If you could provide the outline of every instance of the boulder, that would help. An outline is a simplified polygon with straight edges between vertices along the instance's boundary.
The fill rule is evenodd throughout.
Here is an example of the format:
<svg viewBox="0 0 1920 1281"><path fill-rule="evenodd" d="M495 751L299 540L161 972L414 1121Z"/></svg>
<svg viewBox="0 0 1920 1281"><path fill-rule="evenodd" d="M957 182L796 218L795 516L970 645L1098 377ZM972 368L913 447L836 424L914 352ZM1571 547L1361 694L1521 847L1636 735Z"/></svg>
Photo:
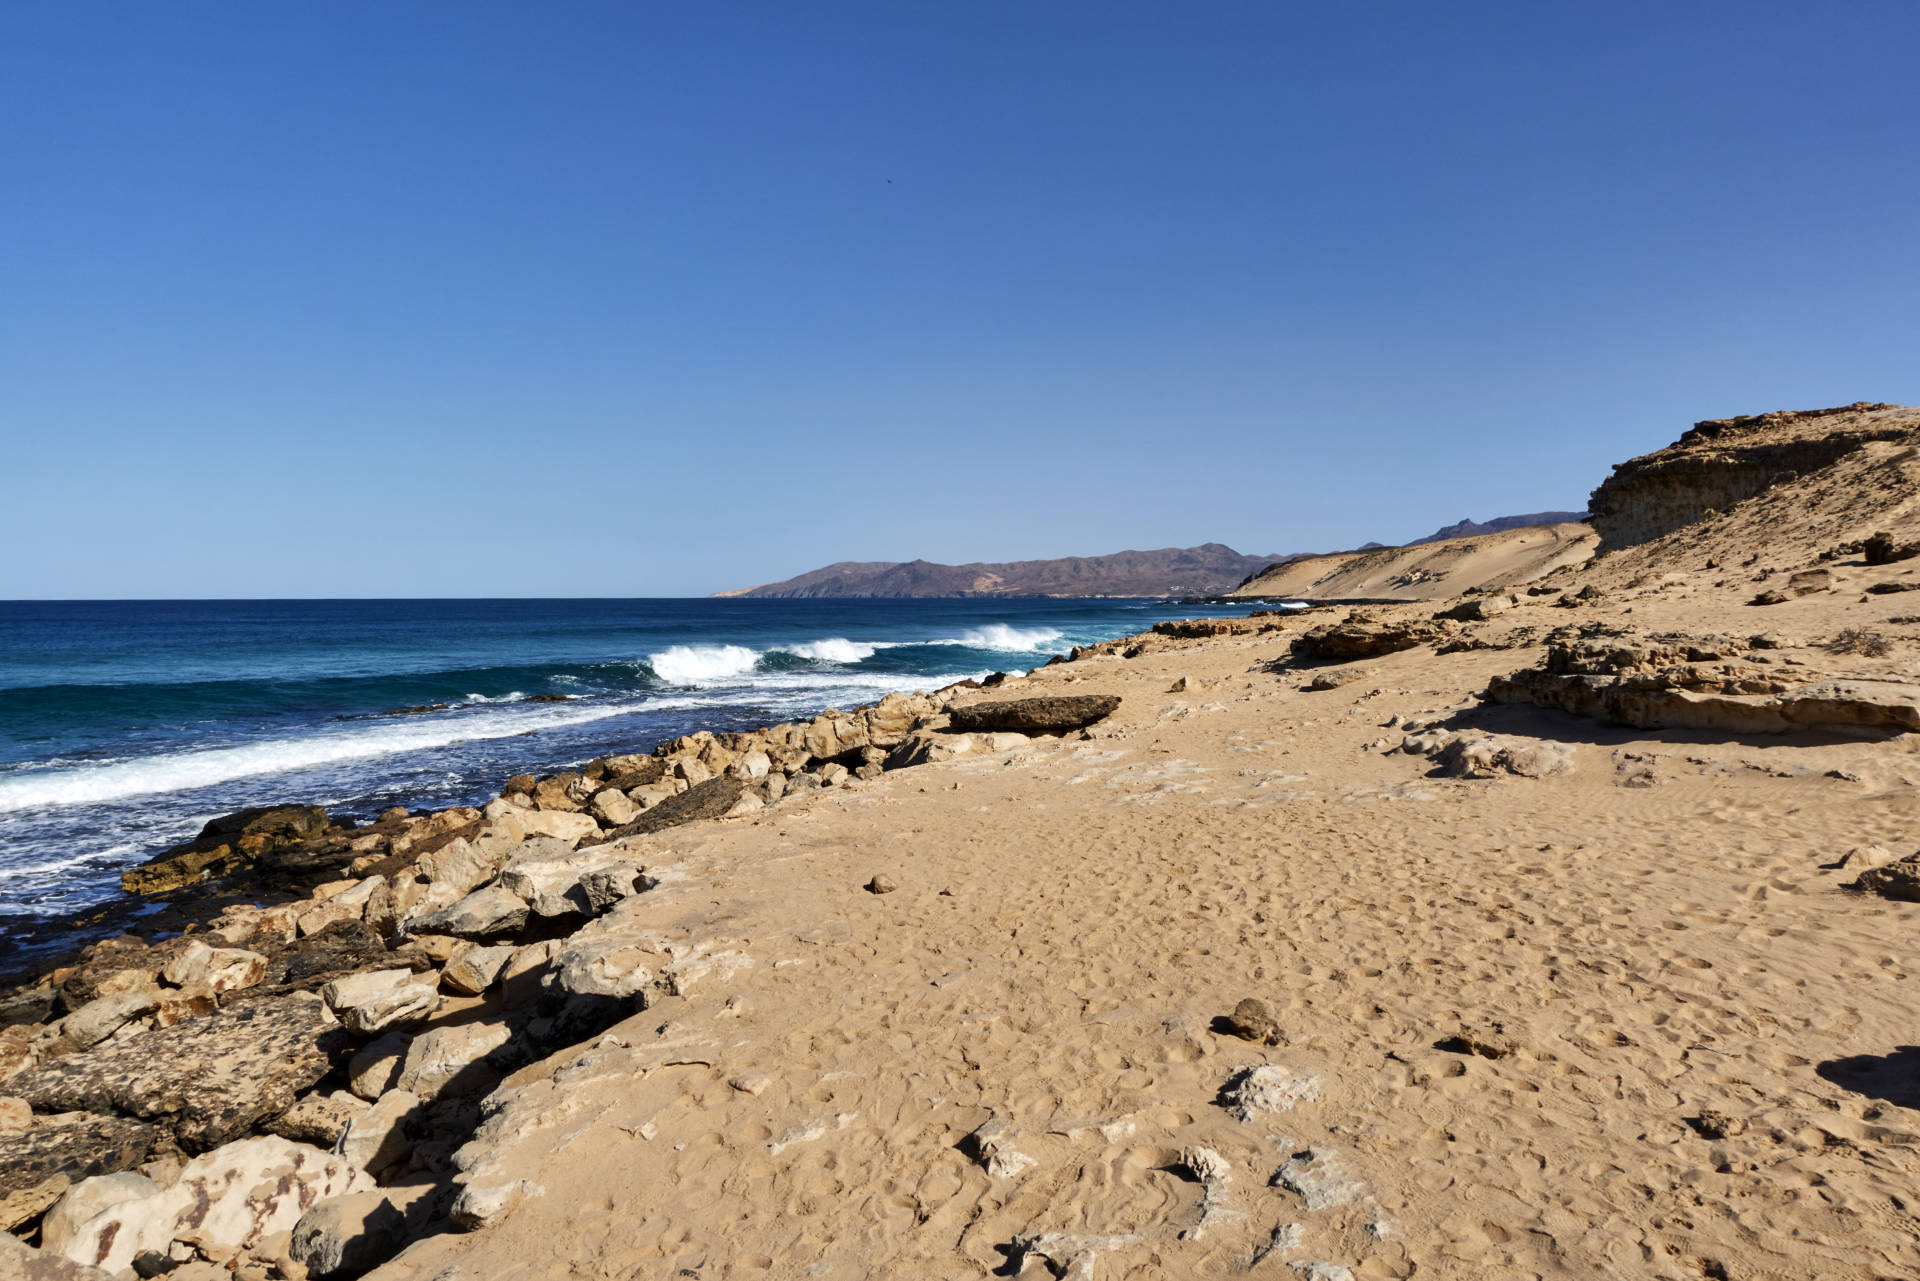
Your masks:
<svg viewBox="0 0 1920 1281"><path fill-rule="evenodd" d="M610 786L595 794L589 806L590 811L605 827L618 827L632 821L640 812L639 806L620 789Z"/></svg>
<svg viewBox="0 0 1920 1281"><path fill-rule="evenodd" d="M363 1036L372 1036L390 1028L418 1023L429 1017L438 999L431 981L419 981L410 969L386 969L347 976L328 983L322 990L323 998L349 1032Z"/></svg>
<svg viewBox="0 0 1920 1281"><path fill-rule="evenodd" d="M308 1208L327 1197L371 1189L372 1179L337 1156L272 1135L232 1143L188 1162L172 1187L116 1203L78 1225L60 1253L69 1259L115 1273L129 1269L140 1255L167 1256L175 1242L189 1242L205 1253L238 1251L276 1233L291 1231Z"/></svg>
<svg viewBox="0 0 1920 1281"><path fill-rule="evenodd" d="M435 887L444 887L456 899L487 883L496 873L501 861L501 851L487 852L484 839L480 844L458 839L422 858L416 868ZM525 830L517 823L513 826L518 830Z"/></svg>
<svg viewBox="0 0 1920 1281"><path fill-rule="evenodd" d="M267 1124L269 1132L294 1141L328 1149L333 1148L352 1121L367 1110L367 1103L343 1091L329 1095L313 1094L307 1096Z"/></svg>
<svg viewBox="0 0 1920 1281"><path fill-rule="evenodd" d="M145 894L164 892L224 874L251 863L280 846L312 840L324 834L329 824L325 809L309 806L285 806L244 810L209 821L193 841L172 848L122 873L122 886L128 893Z"/></svg>
<svg viewBox="0 0 1920 1281"><path fill-rule="evenodd" d="M525 927L529 913L529 904L501 885L494 884L473 892L446 908L416 917L407 924L408 931L417 934L440 934L477 941L482 941L513 935Z"/></svg>
<svg viewBox="0 0 1920 1281"><path fill-rule="evenodd" d="M317 935L340 923L362 920L370 899L386 885L386 877L377 875L369 877L341 893L335 894L302 913L298 919L299 934L304 937Z"/></svg>
<svg viewBox="0 0 1920 1281"><path fill-rule="evenodd" d="M160 995L157 989L149 988L144 990L121 992L98 997L67 1016L61 1023L62 1035L68 1044L80 1051L94 1046L113 1034L130 1021L151 1013L158 1006Z"/></svg>
<svg viewBox="0 0 1920 1281"><path fill-rule="evenodd" d="M411 1038L406 1032L390 1032L367 1044L350 1059L347 1068L349 1090L360 1098L373 1101L394 1087Z"/></svg>
<svg viewBox="0 0 1920 1281"><path fill-rule="evenodd" d="M1450 633L1450 624L1427 619L1409 619L1385 621L1355 614L1344 622L1314 628L1293 639L1289 651L1297 660L1343 662L1395 653L1445 639Z"/></svg>
<svg viewBox="0 0 1920 1281"><path fill-rule="evenodd" d="M0 1232L0 1277L10 1281L112 1281L110 1274L93 1267L75 1263L61 1254L48 1250L37 1249L4 1232Z"/></svg>
<svg viewBox="0 0 1920 1281"><path fill-rule="evenodd" d="M385 1193L370 1191L331 1197L318 1202L302 1216L293 1229L288 1249L291 1258L306 1268L307 1276L317 1281L346 1276L358 1276L382 1264L398 1252L406 1237L406 1217Z"/></svg>
<svg viewBox="0 0 1920 1281"><path fill-rule="evenodd" d="M1920 853L1868 869L1847 887L1898 901L1920 902Z"/></svg>
<svg viewBox="0 0 1920 1281"><path fill-rule="evenodd" d="M592 915L633 892L641 870L624 844L612 843L575 851L562 842L541 838L526 843L511 857L501 871L498 884L526 902L536 916L555 917L579 914ZM584 878L597 876L593 893L582 883Z"/></svg>
<svg viewBox="0 0 1920 1281"><path fill-rule="evenodd" d="M215 948L197 940L188 940L185 947L160 973L165 981L177 987L196 989L216 994L240 990L256 985L264 979L268 964L267 957L257 952L234 948Z"/></svg>
<svg viewBox="0 0 1920 1281"><path fill-rule="evenodd" d="M461 1095L481 1093L497 1084L498 1076L475 1068L512 1039L511 1029L501 1022L474 1022L435 1028L416 1037L409 1048L396 1081L399 1090L430 1099L446 1094Z"/></svg>
<svg viewBox="0 0 1920 1281"><path fill-rule="evenodd" d="M593 816L583 813L546 809L521 813L519 817L528 836L543 835L574 843L601 831L600 824Z"/></svg>
<svg viewBox="0 0 1920 1281"><path fill-rule="evenodd" d="M403 1088L388 1091L351 1119L333 1146L333 1151L355 1167L375 1174L407 1157L414 1145L405 1128L417 1114L422 1104L420 1096Z"/></svg>
<svg viewBox="0 0 1920 1281"><path fill-rule="evenodd" d="M543 811L578 812L582 807L573 794L574 785L582 781L582 775L576 772L564 772L542 780L532 790L532 800Z"/></svg>
<svg viewBox="0 0 1920 1281"><path fill-rule="evenodd" d="M741 779L721 775L698 784L675 796L663 800L642 813L632 822L613 830L609 835L614 839L651 833L692 821L722 817L733 808L746 786Z"/></svg>
<svg viewBox="0 0 1920 1281"><path fill-rule="evenodd" d="M1080 695L1076 696L1048 696L1000 702L976 703L950 710L949 727L956 732L976 732L1059 733L1082 728L1102 720L1120 707L1121 699L1116 695Z"/></svg>
<svg viewBox="0 0 1920 1281"><path fill-rule="evenodd" d="M41 1246L47 1251L60 1252L73 1240L78 1229L90 1219L122 1203L155 1195L162 1189L150 1178L131 1169L92 1177L73 1185L47 1213L41 1224Z"/></svg>
<svg viewBox="0 0 1920 1281"><path fill-rule="evenodd" d="M28 1100L39 1112L114 1112L171 1125L179 1142L191 1151L202 1151L245 1133L260 1122L280 1114L326 1073L338 1027L322 999L303 992L272 1001L255 1001L221 1009L209 1015L102 1045L89 1054L56 1060L19 1074L7 1083L9 1092Z"/></svg>
<svg viewBox="0 0 1920 1281"><path fill-rule="evenodd" d="M506 944L473 948L459 954L447 963L441 974L441 984L450 990L463 995L478 996L489 988L513 955L515 948Z"/></svg>

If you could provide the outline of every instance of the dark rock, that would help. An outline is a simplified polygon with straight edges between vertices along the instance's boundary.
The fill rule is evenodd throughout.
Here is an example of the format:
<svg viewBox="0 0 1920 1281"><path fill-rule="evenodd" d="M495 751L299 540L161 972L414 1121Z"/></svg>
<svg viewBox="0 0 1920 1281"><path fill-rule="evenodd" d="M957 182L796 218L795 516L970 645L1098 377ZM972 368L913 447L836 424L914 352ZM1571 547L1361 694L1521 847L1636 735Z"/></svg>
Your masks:
<svg viewBox="0 0 1920 1281"><path fill-rule="evenodd" d="M1870 585L1864 590L1870 595L1892 594L1916 590L1920 590L1920 581L1905 581L1901 582L1883 582Z"/></svg>
<svg viewBox="0 0 1920 1281"><path fill-rule="evenodd" d="M132 1169L145 1161L160 1137L154 1126L117 1116L79 1113L37 1118L33 1128L21 1133L0 1133L0 1196L36 1186L60 1174L76 1182L89 1177Z"/></svg>
<svg viewBox="0 0 1920 1281"><path fill-rule="evenodd" d="M115 1112L170 1126L183 1147L199 1152L244 1135L257 1124L280 1114L324 1076L330 1066L330 1052L345 1047L345 1037L319 997L302 993L275 1000L250 1001L122 1040L21 1073L7 1082L6 1089L41 1112Z"/></svg>
<svg viewBox="0 0 1920 1281"><path fill-rule="evenodd" d="M723 774L698 784L675 796L667 798L645 811L634 821L604 834L604 840L610 841L634 835L647 834L692 821L722 817L738 802L746 787L745 781Z"/></svg>
<svg viewBox="0 0 1920 1281"><path fill-rule="evenodd" d="M122 888L132 894L151 894L167 891L225 874L255 862L263 854L282 846L311 840L323 834L329 826L326 811L313 805L247 809L209 821L194 840L168 850L122 873Z"/></svg>
<svg viewBox="0 0 1920 1281"><path fill-rule="evenodd" d="M1452 630L1442 623L1426 619L1411 619L1386 622L1356 616L1345 622L1315 628L1295 638L1290 645L1291 655L1298 660L1343 662L1395 653L1446 639Z"/></svg>
<svg viewBox="0 0 1920 1281"><path fill-rule="evenodd" d="M362 1192L333 1197L318 1202L303 1215L292 1231L288 1255L306 1267L308 1277L319 1279L361 1275L391 1258L406 1240L406 1216L381 1192Z"/></svg>
<svg viewBox="0 0 1920 1281"><path fill-rule="evenodd" d="M978 703L950 710L949 727L954 732L1009 732L1031 733L1062 732L1082 728L1100 721L1118 708L1122 702L1118 695L1083 695L1079 696L1048 696L1002 702Z"/></svg>
<svg viewBox="0 0 1920 1281"><path fill-rule="evenodd" d="M1710 1109L1705 1109L1696 1117L1686 1118L1687 1124L1703 1138L1717 1141L1739 1136L1747 1130L1747 1122L1743 1119Z"/></svg>
<svg viewBox="0 0 1920 1281"><path fill-rule="evenodd" d="M570 701L572 696L561 693L543 693L531 696L524 701L535 703L557 703Z"/></svg>
<svg viewBox="0 0 1920 1281"><path fill-rule="evenodd" d="M1920 544L1897 544L1889 534L1883 532L1875 534L1862 542L1860 549L1868 566L1883 565L1909 559L1920 554Z"/></svg>
<svg viewBox="0 0 1920 1281"><path fill-rule="evenodd" d="M1245 998L1238 1002L1232 1012L1224 1021L1227 1034L1259 1044L1279 1045L1282 1037L1280 1025L1265 1002L1254 998Z"/></svg>

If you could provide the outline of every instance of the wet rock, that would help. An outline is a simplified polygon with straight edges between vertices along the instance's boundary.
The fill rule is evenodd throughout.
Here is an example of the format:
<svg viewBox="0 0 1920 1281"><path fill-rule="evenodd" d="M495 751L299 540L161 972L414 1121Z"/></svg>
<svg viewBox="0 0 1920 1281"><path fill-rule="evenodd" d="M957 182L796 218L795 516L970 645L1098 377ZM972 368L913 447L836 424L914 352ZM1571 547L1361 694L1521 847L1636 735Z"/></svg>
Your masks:
<svg viewBox="0 0 1920 1281"><path fill-rule="evenodd" d="M611 840L654 832L692 821L722 817L733 808L746 788L745 781L723 774L702 782L675 796L666 799L646 810L635 820L608 833Z"/></svg>
<svg viewBox="0 0 1920 1281"><path fill-rule="evenodd" d="M338 1026L320 998L298 992L271 1002L251 1002L97 1047L90 1054L67 1057L22 1073L7 1083L9 1091L28 1100L40 1112L88 1111L114 1112L170 1125L183 1147L199 1152L247 1132L257 1123L282 1113L325 1074Z"/></svg>
<svg viewBox="0 0 1920 1281"><path fill-rule="evenodd" d="M300 939L289 945L276 959L281 987L310 991L322 987L334 978L370 969L389 968L396 959L382 939L362 922L349 921L338 924L320 934Z"/></svg>
<svg viewBox="0 0 1920 1281"><path fill-rule="evenodd" d="M371 1179L335 1155L270 1135L233 1143L188 1162L172 1187L115 1204L77 1226L62 1252L65 1257L113 1272L124 1271L141 1255L167 1256L175 1242L190 1242L203 1253L237 1251L273 1234L290 1231L307 1209L326 1197L371 1189Z"/></svg>
<svg viewBox="0 0 1920 1281"><path fill-rule="evenodd" d="M438 999L432 983L418 981L409 969L389 969L347 976L328 983L322 991L323 998L349 1032L362 1036L372 1036L389 1028L423 1022L431 1013Z"/></svg>
<svg viewBox="0 0 1920 1281"><path fill-rule="evenodd" d="M316 1281L363 1274L390 1259L406 1241L406 1217L385 1193L369 1191L322 1199L302 1216L292 1231L288 1253Z"/></svg>
<svg viewBox="0 0 1920 1281"><path fill-rule="evenodd" d="M325 809L309 806L287 806L244 810L209 821L194 840L168 850L122 874L122 888L133 894L151 894L179 888L244 867L276 847L320 837L329 826Z"/></svg>
<svg viewBox="0 0 1920 1281"><path fill-rule="evenodd" d="M1920 853L1866 870L1846 888L1873 894L1897 901L1920 902Z"/></svg>
<svg viewBox="0 0 1920 1281"><path fill-rule="evenodd" d="M1120 707L1121 699L1116 695L1080 695L1076 696L1049 696L1000 702L977 703L950 709L949 726L955 732L978 732L1059 733L1084 728L1105 718Z"/></svg>
<svg viewBox="0 0 1920 1281"><path fill-rule="evenodd" d="M1244 998L1237 1003L1231 1014L1226 1017L1225 1026L1228 1033L1243 1040L1273 1046L1281 1044L1282 1033L1279 1023L1265 1002L1254 998Z"/></svg>
<svg viewBox="0 0 1920 1281"><path fill-rule="evenodd" d="M502 885L494 884L473 892L447 908L417 917L408 923L409 932L420 934L438 934L478 941L484 941L516 934L526 926L530 905Z"/></svg>

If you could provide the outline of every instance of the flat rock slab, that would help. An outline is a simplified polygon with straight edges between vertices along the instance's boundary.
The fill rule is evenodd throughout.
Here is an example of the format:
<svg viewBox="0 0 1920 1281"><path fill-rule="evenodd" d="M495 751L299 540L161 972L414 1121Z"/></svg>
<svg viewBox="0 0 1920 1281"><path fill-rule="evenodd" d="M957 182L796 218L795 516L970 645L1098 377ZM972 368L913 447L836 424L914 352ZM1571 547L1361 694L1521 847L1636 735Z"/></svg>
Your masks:
<svg viewBox="0 0 1920 1281"><path fill-rule="evenodd" d="M8 1194L37 1185L60 1174L76 1182L90 1177L132 1169L147 1159L159 1134L153 1126L123 1117L73 1113L61 1116L37 1118L35 1126L24 1133L0 1134L0 1193Z"/></svg>
<svg viewBox="0 0 1920 1281"><path fill-rule="evenodd" d="M1026 733L1067 731L1086 727L1108 716L1120 706L1121 700L1116 694L1042 697L1000 702L978 703L950 710L949 728L956 732L985 732L1004 731Z"/></svg>
<svg viewBox="0 0 1920 1281"><path fill-rule="evenodd" d="M43 1113L82 1111L123 1114L172 1127L180 1144L200 1152L246 1134L255 1124L279 1115L326 1074L330 1066L329 1051L343 1034L320 998L301 992L276 1001L250 1002L61 1059L7 1081L7 1089Z"/></svg>
<svg viewBox="0 0 1920 1281"><path fill-rule="evenodd" d="M608 841L654 832L692 821L723 817L738 802L746 786L741 779L723 775L700 783L677 795L666 799L642 813L638 819L607 834Z"/></svg>

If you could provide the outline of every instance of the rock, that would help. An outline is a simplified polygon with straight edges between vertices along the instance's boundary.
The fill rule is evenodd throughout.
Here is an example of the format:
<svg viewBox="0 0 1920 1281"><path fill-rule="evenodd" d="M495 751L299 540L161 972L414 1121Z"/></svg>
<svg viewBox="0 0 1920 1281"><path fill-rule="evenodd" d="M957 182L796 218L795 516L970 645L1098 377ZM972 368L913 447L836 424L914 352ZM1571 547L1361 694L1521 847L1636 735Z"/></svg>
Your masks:
<svg viewBox="0 0 1920 1281"><path fill-rule="evenodd" d="M33 1125L33 1117L31 1107L24 1099L10 1097L0 1097L0 1135L23 1133Z"/></svg>
<svg viewBox="0 0 1920 1281"><path fill-rule="evenodd" d="M327 1198L318 1202L302 1216L292 1231L288 1249L291 1258L306 1268L308 1277L318 1281L341 1276L357 1276L382 1264L398 1252L406 1237L406 1217L385 1193L368 1191Z"/></svg>
<svg viewBox="0 0 1920 1281"><path fill-rule="evenodd" d="M837 763L830 763L821 767L815 774L819 781L819 787L830 788L838 786L846 781L850 773L846 767Z"/></svg>
<svg viewBox="0 0 1920 1281"><path fill-rule="evenodd" d="M614 787L608 787L595 794L590 805L591 812L605 827L618 827L630 822L640 813L639 807L622 791Z"/></svg>
<svg viewBox="0 0 1920 1281"><path fill-rule="evenodd" d="M457 1226L470 1231L489 1226L501 1220L515 1207L529 1197L543 1195L545 1189L527 1179L515 1179L500 1183L465 1183L449 1209L449 1217Z"/></svg>
<svg viewBox="0 0 1920 1281"><path fill-rule="evenodd" d="M95 1176L74 1184L47 1213L41 1224L41 1246L49 1252L62 1252L71 1243L79 1229L90 1219L122 1203L156 1195L161 1189L152 1179L136 1171L125 1170L115 1173Z"/></svg>
<svg viewBox="0 0 1920 1281"><path fill-rule="evenodd" d="M1467 778L1491 778L1503 773L1534 778L1571 773L1573 768L1572 753L1567 748L1534 740L1515 740L1460 735L1453 738L1437 750L1436 757L1440 772L1448 777Z"/></svg>
<svg viewBox="0 0 1920 1281"><path fill-rule="evenodd" d="M353 1056L347 1067L349 1089L362 1100L375 1100L395 1086L404 1057L412 1039L407 1033L395 1031L388 1033L369 1043Z"/></svg>
<svg viewBox="0 0 1920 1281"><path fill-rule="evenodd" d="M209 821L194 841L172 848L121 874L123 890L137 895L165 892L230 872L256 861L261 855L284 845L304 842L322 836L329 826L326 811L318 807L288 806L240 811Z"/></svg>
<svg viewBox="0 0 1920 1281"><path fill-rule="evenodd" d="M517 795L522 796L529 796L538 785L538 780L532 774L520 774L511 777L505 782L501 793L502 797Z"/></svg>
<svg viewBox="0 0 1920 1281"><path fill-rule="evenodd" d="M429 1017L438 999L432 983L419 981L410 969L389 969L347 976L328 983L322 991L323 998L349 1032L362 1036L372 1036L389 1028L417 1023Z"/></svg>
<svg viewBox="0 0 1920 1281"><path fill-rule="evenodd" d="M1435 617L1461 621L1485 621L1517 607L1521 602L1513 595L1493 595L1469 599L1460 604L1439 612Z"/></svg>
<svg viewBox="0 0 1920 1281"><path fill-rule="evenodd" d="M407 1157L412 1152L413 1142L406 1132L407 1123L417 1115L422 1103L420 1096L405 1089L395 1089L382 1094L372 1105L353 1117L340 1135L332 1150L355 1168L375 1174Z"/></svg>
<svg viewBox="0 0 1920 1281"><path fill-rule="evenodd" d="M77 1112L39 1118L33 1128L13 1134L0 1134L0 1216L9 1230L42 1213L64 1195L72 1185L88 1178L130 1170L146 1160L159 1136L152 1126L121 1118Z"/></svg>
<svg viewBox="0 0 1920 1281"><path fill-rule="evenodd" d="M1452 633L1448 624L1428 619L1407 619L1383 621L1356 614L1344 622L1314 628L1293 639L1289 650L1296 660L1343 662L1385 655L1444 640Z"/></svg>
<svg viewBox="0 0 1920 1281"><path fill-rule="evenodd" d="M601 829L598 820L588 814L558 810L544 809L524 812L518 816L528 836L544 835L574 844L585 838L599 833Z"/></svg>
<svg viewBox="0 0 1920 1281"><path fill-rule="evenodd" d="M441 934L478 941L493 939L518 933L527 923L530 905L502 885L494 884L473 892L447 908L414 918L407 925L408 932L419 934Z"/></svg>
<svg viewBox="0 0 1920 1281"><path fill-rule="evenodd" d="M1252 1121L1257 1113L1289 1111L1299 1103L1317 1100L1320 1084L1318 1076L1310 1072L1272 1063L1262 1063L1243 1069L1234 1075L1221 1090L1219 1102L1244 1123Z"/></svg>
<svg viewBox="0 0 1920 1281"><path fill-rule="evenodd" d="M466 839L456 839L447 845L421 858L417 869L434 887L442 887L449 903L492 880L503 858L498 855L488 853Z"/></svg>
<svg viewBox="0 0 1920 1281"><path fill-rule="evenodd" d="M966 1137L961 1146L980 1163L994 1179L1016 1178L1038 1166L1036 1160L1016 1147L1014 1142L1017 1132L1002 1118L994 1116Z"/></svg>
<svg viewBox="0 0 1920 1281"><path fill-rule="evenodd" d="M498 884L525 902L537 917L593 915L635 892L643 870L633 861L631 849L622 843L611 843L576 851L548 837L527 842L510 858L501 872ZM592 887L583 882L593 877Z"/></svg>
<svg viewBox="0 0 1920 1281"><path fill-rule="evenodd" d="M687 822L722 817L737 803L746 786L742 780L724 775L700 783L673 797L664 800L641 813L637 819L612 831L611 838L618 839L655 832Z"/></svg>
<svg viewBox="0 0 1920 1281"><path fill-rule="evenodd" d="M450 990L465 995L480 995L490 987L514 953L515 948L508 944L474 948L460 954L448 963L441 974L441 984Z"/></svg>
<svg viewBox="0 0 1920 1281"><path fill-rule="evenodd" d="M0 1232L0 1277L8 1281L112 1281L110 1274L93 1267L78 1264L55 1252L33 1248L8 1233Z"/></svg>
<svg viewBox="0 0 1920 1281"><path fill-rule="evenodd" d="M180 1143L194 1152L213 1147L282 1112L326 1073L337 1026L323 1001L303 992L269 1002L255 1001L218 1010L213 1014L99 1046L86 1055L57 1060L20 1074L7 1083L10 1092L28 1100L38 1112L112 1111L171 1124Z"/></svg>
<svg viewBox="0 0 1920 1281"><path fill-rule="evenodd" d="M1083 695L1079 696L1049 696L1000 702L978 703L950 709L950 726L955 732L1010 731L1024 733L1059 733L1082 728L1104 719L1120 706L1121 700L1118 695Z"/></svg>
<svg viewBox="0 0 1920 1281"><path fill-rule="evenodd" d="M1241 1039L1272 1046L1281 1044L1281 1028L1266 1003L1255 998L1242 998L1224 1021L1228 1033Z"/></svg>
<svg viewBox="0 0 1920 1281"><path fill-rule="evenodd" d="M323 1198L370 1189L372 1180L337 1156L270 1135L229 1144L187 1163L174 1186L115 1204L78 1225L62 1251L67 1258L112 1272L124 1272L139 1255L167 1256L175 1242L191 1242L201 1253L233 1253L275 1233L290 1231L307 1209Z"/></svg>
<svg viewBox="0 0 1920 1281"><path fill-rule="evenodd" d="M1436 1042L1436 1048L1453 1053L1474 1055L1492 1060L1498 1060L1511 1056L1515 1051L1515 1045L1506 1035L1503 1028L1496 1024L1482 1030L1463 1028L1459 1033Z"/></svg>
<svg viewBox="0 0 1920 1281"><path fill-rule="evenodd" d="M158 989L147 989L142 991L122 992L97 998L66 1017L61 1024L63 1039L77 1049L85 1050L101 1042L132 1020L150 1013L159 1005Z"/></svg>
<svg viewBox="0 0 1920 1281"><path fill-rule="evenodd" d="M930 729L921 729L915 731L894 748L885 761L885 768L891 770L935 763L970 752L976 743L971 735L945 733Z"/></svg>
<svg viewBox="0 0 1920 1281"><path fill-rule="evenodd" d="M1848 888L1898 901L1920 902L1920 853L1864 871Z"/></svg>
<svg viewBox="0 0 1920 1281"><path fill-rule="evenodd" d="M1701 1137L1715 1141L1736 1137L1744 1133L1748 1127L1744 1119L1710 1109L1703 1109L1697 1117L1689 1119L1689 1124Z"/></svg>
<svg viewBox="0 0 1920 1281"><path fill-rule="evenodd" d="M575 772L564 772L541 781L535 785L531 795L534 803L543 811L578 812L582 807L574 795L574 786L583 781L583 776Z"/></svg>
<svg viewBox="0 0 1920 1281"><path fill-rule="evenodd" d="M366 1103L348 1094L338 1093L331 1095L311 1094L300 1100L285 1112L268 1123L269 1132L290 1140L332 1150L352 1121L367 1111Z"/></svg>
<svg viewBox="0 0 1920 1281"><path fill-rule="evenodd" d="M512 1030L501 1022L474 1022L435 1028L416 1037L409 1048L396 1081L398 1088L426 1099L483 1092L497 1082L497 1075L475 1067L512 1040Z"/></svg>
<svg viewBox="0 0 1920 1281"><path fill-rule="evenodd" d="M267 957L257 952L233 948L213 948L197 940L188 940L186 947L160 972L165 981L177 987L199 989L216 994L240 990L256 985L264 979L268 964Z"/></svg>
<svg viewBox="0 0 1920 1281"><path fill-rule="evenodd" d="M299 933L303 936L317 935L340 923L361 920L371 898L387 884L384 876L371 876L351 888L329 898L300 915L298 922Z"/></svg>
<svg viewBox="0 0 1920 1281"><path fill-rule="evenodd" d="M730 766L729 771L735 777L747 782L757 782L766 779L772 769L771 759L766 752L755 750L743 754Z"/></svg>
<svg viewBox="0 0 1920 1281"><path fill-rule="evenodd" d="M863 888L876 896L891 893L896 890L897 886L892 879L884 874L876 874Z"/></svg>

